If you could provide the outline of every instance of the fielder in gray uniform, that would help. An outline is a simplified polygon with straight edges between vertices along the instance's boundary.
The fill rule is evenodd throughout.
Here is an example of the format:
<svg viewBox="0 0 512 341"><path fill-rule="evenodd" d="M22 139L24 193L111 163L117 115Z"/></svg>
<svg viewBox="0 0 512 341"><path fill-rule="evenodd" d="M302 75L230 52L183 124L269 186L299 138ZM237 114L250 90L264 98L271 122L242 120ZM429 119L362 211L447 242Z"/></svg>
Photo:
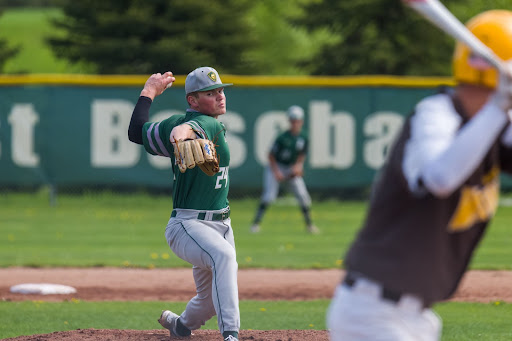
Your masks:
<svg viewBox="0 0 512 341"><path fill-rule="evenodd" d="M382 340L405 341L436 341L441 339L441 320L431 308L434 303L448 299L454 294L478 244L482 239L489 223L497 209L500 190L500 171L512 172L512 128L510 122L512 103L512 68L498 76L496 70L459 42L453 57L454 77L459 83L454 89L427 97L419 102L405 123L374 185L366 220L345 257L346 276L337 288L328 312L327 324L333 341L369 341ZM512 11L487 11L468 22L469 29L504 60L512 61Z"/></svg>
<svg viewBox="0 0 512 341"><path fill-rule="evenodd" d="M188 303L185 310L179 315L169 310L164 310L158 320L161 325L170 330L171 336L182 337L190 336L192 331L199 328L216 314L219 328L224 340L237 341L240 323L237 277L237 265L233 230L231 226L229 203L227 197L229 189L229 170L230 154L225 136L226 128L217 118L226 112L226 100L224 88L233 84L223 84L216 70L210 67L200 67L188 74L185 84L185 94L189 107L185 115L174 115L160 122L148 122L149 110L152 100L171 86L175 79L172 72L153 74L147 81L141 93L130 122L129 135L130 140L143 145L148 153L171 158L174 176L173 189L173 209L165 231L165 236L170 247L177 256L192 264L197 293ZM180 169L180 160L175 159L176 143L194 139L206 139L214 142L219 162L218 172L210 176L204 173L200 167Z"/></svg>
<svg viewBox="0 0 512 341"><path fill-rule="evenodd" d="M287 183L291 188L296 198L299 203L304 216L307 231L314 234L319 232L318 228L313 224L310 213L311 199L305 184L303 177L304 162L306 157L308 145L308 138L306 134L302 129L304 121L304 111L300 106L292 105L287 111L290 124L290 129L278 136L273 145L269 154L269 164L265 169L263 183L263 191L258 209L252 225L250 229L252 233L258 233L260 230L260 223L267 208L277 197L281 183Z"/></svg>

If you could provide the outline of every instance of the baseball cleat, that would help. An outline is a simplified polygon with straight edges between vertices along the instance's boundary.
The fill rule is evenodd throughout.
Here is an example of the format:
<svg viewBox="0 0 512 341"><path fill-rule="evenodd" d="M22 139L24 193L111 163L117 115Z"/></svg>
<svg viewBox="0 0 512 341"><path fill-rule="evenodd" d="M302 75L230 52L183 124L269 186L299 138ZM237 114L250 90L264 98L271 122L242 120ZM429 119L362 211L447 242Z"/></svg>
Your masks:
<svg viewBox="0 0 512 341"><path fill-rule="evenodd" d="M190 336L191 332L190 331L185 335L180 335L177 331L177 324L179 317L180 316L168 310L164 310L161 315L158 321L162 326L170 331L171 336L180 337Z"/></svg>
<svg viewBox="0 0 512 341"><path fill-rule="evenodd" d="M223 340L225 341L239 341L237 338L231 335L230 335Z"/></svg>
<svg viewBox="0 0 512 341"><path fill-rule="evenodd" d="M259 224L253 224L250 229L251 234L252 233L256 233L260 232L260 228Z"/></svg>
<svg viewBox="0 0 512 341"><path fill-rule="evenodd" d="M307 231L312 234L318 234L320 232L318 228L315 225L311 224L307 226Z"/></svg>

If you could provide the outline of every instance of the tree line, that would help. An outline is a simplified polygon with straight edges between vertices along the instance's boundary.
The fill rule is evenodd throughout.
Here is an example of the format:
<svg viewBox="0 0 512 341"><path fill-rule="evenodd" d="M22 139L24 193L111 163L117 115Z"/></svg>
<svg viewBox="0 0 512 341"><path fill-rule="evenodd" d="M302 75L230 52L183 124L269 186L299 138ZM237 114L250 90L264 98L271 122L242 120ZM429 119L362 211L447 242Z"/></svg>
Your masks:
<svg viewBox="0 0 512 341"><path fill-rule="evenodd" d="M64 15L52 22L59 34L47 37L47 42L56 56L72 62L91 65L97 74L145 74L170 70L178 74L185 74L199 65L212 65L224 73L248 75L359 75L368 74L446 76L451 74L451 59L454 41L397 0L363 0L351 1L329 0L150 0L84 0L80 1L60 0L22 0L35 5L59 7ZM482 11L496 8L511 9L510 0L443 0L444 4L463 22ZM9 47L6 40L0 40L0 67L17 53L16 47ZM9 7L10 0L0 0L0 8Z"/></svg>

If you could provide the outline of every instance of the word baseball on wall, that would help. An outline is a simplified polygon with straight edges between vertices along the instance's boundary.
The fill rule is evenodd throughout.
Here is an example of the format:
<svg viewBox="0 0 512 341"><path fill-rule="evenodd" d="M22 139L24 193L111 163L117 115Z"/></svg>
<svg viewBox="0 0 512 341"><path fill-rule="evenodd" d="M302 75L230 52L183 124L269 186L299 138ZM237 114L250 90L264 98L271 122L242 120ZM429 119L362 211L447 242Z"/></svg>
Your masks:
<svg viewBox="0 0 512 341"><path fill-rule="evenodd" d="M169 159L150 155L144 152L142 146L131 143L127 137L129 121L142 86L126 86L15 85L0 87L0 185L114 185L171 186L172 176ZM304 128L309 135L309 151L305 166L306 180L310 188L344 188L366 186L370 184L376 172L384 162L386 155L405 119L419 99L436 91L434 87L355 86L351 87L265 86L238 86L226 88L228 112L219 118L226 125L226 136L231 148L230 179L232 187L247 188L259 188L270 145L278 133L288 128L286 109L291 105L301 105L306 111ZM159 121L173 115L185 113L187 106L183 87L178 85L171 88L155 100L150 111L150 121Z"/></svg>

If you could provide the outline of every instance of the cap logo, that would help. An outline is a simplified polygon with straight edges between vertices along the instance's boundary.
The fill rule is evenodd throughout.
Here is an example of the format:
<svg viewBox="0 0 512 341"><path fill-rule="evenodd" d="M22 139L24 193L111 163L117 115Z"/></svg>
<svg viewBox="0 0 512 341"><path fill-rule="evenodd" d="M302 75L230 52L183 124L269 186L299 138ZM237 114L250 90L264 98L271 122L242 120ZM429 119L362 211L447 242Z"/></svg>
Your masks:
<svg viewBox="0 0 512 341"><path fill-rule="evenodd" d="M212 71L207 74L208 78L212 80L213 82L217 82L215 81L217 80L215 72Z"/></svg>

